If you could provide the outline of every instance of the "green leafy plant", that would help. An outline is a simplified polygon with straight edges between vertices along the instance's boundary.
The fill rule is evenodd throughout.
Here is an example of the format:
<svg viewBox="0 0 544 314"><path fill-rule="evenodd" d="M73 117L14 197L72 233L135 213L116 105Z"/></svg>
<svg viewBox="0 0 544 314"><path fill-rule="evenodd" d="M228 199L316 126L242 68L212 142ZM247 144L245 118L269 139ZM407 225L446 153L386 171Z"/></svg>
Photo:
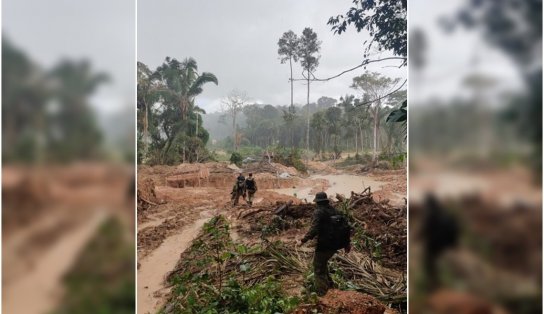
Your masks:
<svg viewBox="0 0 544 314"><path fill-rule="evenodd" d="M287 148L278 146L273 149L274 155L274 162L280 163L286 166L291 166L302 172L306 172L307 169L301 158L301 151L297 148Z"/></svg>
<svg viewBox="0 0 544 314"><path fill-rule="evenodd" d="M190 249L184 254L188 254L176 268L177 272L168 279L174 286L171 299L160 313L264 313L288 313L298 306L300 298L286 295L274 275L262 276L261 280L251 282L247 281L249 276L254 276L254 265L250 260L246 260L246 256L254 256L260 247L249 247L233 243L229 235L229 226L224 217L218 215L205 224L200 235L193 243Z"/></svg>
<svg viewBox="0 0 544 314"><path fill-rule="evenodd" d="M243 158L240 153L236 152L231 153L230 162L237 165L237 166L241 166Z"/></svg>

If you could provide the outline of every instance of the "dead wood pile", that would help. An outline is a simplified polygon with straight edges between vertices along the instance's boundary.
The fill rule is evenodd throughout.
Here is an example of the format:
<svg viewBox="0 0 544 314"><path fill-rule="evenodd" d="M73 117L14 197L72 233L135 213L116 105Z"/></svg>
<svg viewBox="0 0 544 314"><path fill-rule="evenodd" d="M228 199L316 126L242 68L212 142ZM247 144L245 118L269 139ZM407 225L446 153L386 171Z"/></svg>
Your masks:
<svg viewBox="0 0 544 314"><path fill-rule="evenodd" d="M152 206L156 206L160 204L160 200L157 197L155 191L155 186L153 180L149 178L138 181L137 196L137 206L138 212L145 210Z"/></svg>

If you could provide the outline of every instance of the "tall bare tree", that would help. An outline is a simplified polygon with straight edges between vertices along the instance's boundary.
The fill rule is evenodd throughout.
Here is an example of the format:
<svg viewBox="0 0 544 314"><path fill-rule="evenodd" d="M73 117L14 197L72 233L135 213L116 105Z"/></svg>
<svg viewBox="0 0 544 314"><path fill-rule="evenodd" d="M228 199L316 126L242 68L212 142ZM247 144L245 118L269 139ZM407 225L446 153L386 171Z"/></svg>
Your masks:
<svg viewBox="0 0 544 314"><path fill-rule="evenodd" d="M394 79L380 75L380 73L368 71L361 75L353 78L352 88L362 91L367 97L371 99L370 110L373 120L373 162L376 163L379 146L379 133L382 105L384 103L400 80L399 78Z"/></svg>
<svg viewBox="0 0 544 314"><path fill-rule="evenodd" d="M149 133L149 119L151 106L158 100L160 95L158 91L162 88L159 81L157 79L157 75L151 71L143 62L137 62L137 108L143 111L141 119L143 126L143 147L144 155L147 155L150 140Z"/></svg>
<svg viewBox="0 0 544 314"><path fill-rule="evenodd" d="M278 42L278 53L280 57L280 62L283 64L289 60L290 70L291 96L291 107L294 106L293 103L293 62L298 62L298 51L300 42L297 35L291 30L289 30L282 35Z"/></svg>
<svg viewBox="0 0 544 314"><path fill-rule="evenodd" d="M236 119L238 114L242 112L243 108L247 105L249 99L245 91L240 91L235 89L231 91L227 97L221 102L222 109L226 114L230 116L232 122L233 134L234 150L237 151L239 146L237 134L237 130Z"/></svg>
<svg viewBox="0 0 544 314"><path fill-rule="evenodd" d="M310 135L309 137L310 125L310 103L309 99L310 91L310 83L313 73L319 64L319 54L321 43L317 38L317 34L310 28L304 28L302 36L300 39L300 45L298 50L298 54L301 64L303 68L303 76L307 82L307 118L306 141L306 149L309 150L309 143Z"/></svg>

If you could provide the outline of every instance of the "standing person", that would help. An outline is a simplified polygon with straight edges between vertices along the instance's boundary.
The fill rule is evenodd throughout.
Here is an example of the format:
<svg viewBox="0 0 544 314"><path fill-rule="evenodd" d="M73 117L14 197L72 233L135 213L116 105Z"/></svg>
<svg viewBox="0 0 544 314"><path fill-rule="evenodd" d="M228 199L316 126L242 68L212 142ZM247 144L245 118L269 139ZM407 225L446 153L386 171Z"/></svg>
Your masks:
<svg viewBox="0 0 544 314"><path fill-rule="evenodd" d="M347 221L346 217L329 204L328 198L326 192L318 192L314 200L316 203L317 207L313 215L311 227L307 234L301 239L300 244L303 244L309 240L317 237L317 244L315 250L313 263L316 293L321 296L326 294L327 290L332 287L333 283L329 273L328 262L338 250L343 248L347 252L351 250L350 241L351 227Z"/></svg>
<svg viewBox="0 0 544 314"><path fill-rule="evenodd" d="M245 201L245 178L241 172L240 171L239 175L236 180L235 184L231 193L232 197L231 198L233 206L234 206L238 205L239 199L241 195Z"/></svg>
<svg viewBox="0 0 544 314"><path fill-rule="evenodd" d="M425 199L423 215L423 220L419 236L423 238L423 262L427 283L427 289L430 291L439 288L440 284L437 273L437 262L440 257L446 250L456 248L460 232L459 224L457 218L446 208L438 200L434 194L428 194Z"/></svg>
<svg viewBox="0 0 544 314"><path fill-rule="evenodd" d="M245 188L247 192L247 203L251 206L252 206L254 195L255 194L257 190L257 186L255 181L252 175L252 173L249 173L248 177L245 181Z"/></svg>

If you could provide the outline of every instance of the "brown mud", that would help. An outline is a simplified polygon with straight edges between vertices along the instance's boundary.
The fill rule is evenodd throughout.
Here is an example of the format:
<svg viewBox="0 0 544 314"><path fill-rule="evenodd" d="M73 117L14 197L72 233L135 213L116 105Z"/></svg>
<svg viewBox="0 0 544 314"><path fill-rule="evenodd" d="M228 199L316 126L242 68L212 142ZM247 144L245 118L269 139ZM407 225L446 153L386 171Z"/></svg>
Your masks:
<svg viewBox="0 0 544 314"><path fill-rule="evenodd" d="M154 193L156 202L143 202L138 208L138 289L138 293L144 295L139 301L139 313L157 312L164 303L169 289L165 285L165 276L172 270L187 246L187 239L195 238L205 217L213 213L225 215L231 225L230 233L233 240L246 244L259 243L262 239L262 225L271 225L275 209L289 202L293 205L288 209L291 221L285 223L291 225L280 232L268 236L268 241L281 240L289 246L294 245L307 229L314 207L311 203L316 192L327 191L332 199L338 193L351 197L350 191L361 191L367 186L380 195L381 202L370 194L355 207L359 208L364 203L372 204L370 217L365 227L372 236L385 231L377 225L384 223L376 212L385 211L388 227L398 231L405 227L405 222L395 225L390 222L406 214L405 207L401 206L391 212L388 208L394 208L384 197L391 198L396 205L405 203L399 193L406 190L405 172L382 173L378 176L360 176L339 172L325 163L314 162L313 171L321 171L310 175L299 174L296 169L276 164L246 165L242 172L253 172L259 189L252 208L240 198L240 205L233 208L230 201L230 192L235 179L241 169L220 163L172 166L140 166L138 170L138 182L144 182L145 189ZM406 241L404 228L404 237L398 235L403 232L394 231L395 242L385 238L382 261L372 260L368 253L354 255L361 263L365 260L390 278L405 278L405 269L401 269L405 263L405 250L399 253L397 246ZM289 293L299 294L304 279L298 275L285 278L281 283ZM390 253L398 254L390 259L404 260L397 265L387 262ZM309 259L312 251L311 247L298 247ZM299 193L296 198L293 191L308 191L303 199ZM395 180L396 175L402 178ZM150 182L155 184L151 189ZM154 263L158 267L150 267Z"/></svg>
<svg viewBox="0 0 544 314"><path fill-rule="evenodd" d="M42 313L54 310L64 295L62 279L72 268L83 248L96 232L99 225L109 216L117 216L127 227L127 235L134 231L134 194L128 193L132 168L118 165L99 163L76 163L63 166L37 166L31 167L3 166L2 187L3 201L2 205L3 233L2 261L3 277L3 310L7 312L30 313Z"/></svg>

